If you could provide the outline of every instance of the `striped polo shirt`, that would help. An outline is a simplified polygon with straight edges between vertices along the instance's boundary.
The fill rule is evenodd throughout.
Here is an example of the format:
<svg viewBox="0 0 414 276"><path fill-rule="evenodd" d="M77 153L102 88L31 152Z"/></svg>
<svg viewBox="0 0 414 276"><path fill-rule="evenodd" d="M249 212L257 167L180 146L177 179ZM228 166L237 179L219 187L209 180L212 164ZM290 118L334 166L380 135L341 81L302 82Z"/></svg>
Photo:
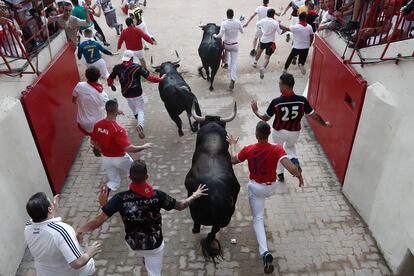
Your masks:
<svg viewBox="0 0 414 276"><path fill-rule="evenodd" d="M62 222L60 217L57 217L38 223L30 221L26 224L25 231L25 240L34 259L36 271L38 276L79 276L92 275L95 270L94 260L92 259L84 266L79 269L72 269L69 264L83 255L74 230L70 225Z"/></svg>

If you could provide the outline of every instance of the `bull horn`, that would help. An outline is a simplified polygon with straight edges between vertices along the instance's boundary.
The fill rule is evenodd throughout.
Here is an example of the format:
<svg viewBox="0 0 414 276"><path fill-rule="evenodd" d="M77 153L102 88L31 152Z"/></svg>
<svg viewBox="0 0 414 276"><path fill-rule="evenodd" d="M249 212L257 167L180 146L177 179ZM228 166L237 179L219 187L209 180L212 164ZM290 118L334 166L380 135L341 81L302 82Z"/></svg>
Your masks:
<svg viewBox="0 0 414 276"><path fill-rule="evenodd" d="M227 123L233 120L234 120L235 116L236 118L237 108L237 104L235 101L234 105L234 109L232 115L228 116L230 117L221 118L220 121L224 123Z"/></svg>
<svg viewBox="0 0 414 276"><path fill-rule="evenodd" d="M177 60L171 63L174 65L179 64L181 60L181 59L176 49L175 51L177 58Z"/></svg>
<svg viewBox="0 0 414 276"><path fill-rule="evenodd" d="M204 24L203 26L201 21L198 26L198 27L202 29L203 28L207 25Z"/></svg>
<svg viewBox="0 0 414 276"><path fill-rule="evenodd" d="M192 107L191 110L191 114L194 119L199 123L201 123L205 121L205 117L198 116L196 113L195 109L195 105L196 101L193 101Z"/></svg>
<svg viewBox="0 0 414 276"><path fill-rule="evenodd" d="M158 70L156 69L160 69L160 65L156 66L153 64L153 56L151 56L151 66L152 68Z"/></svg>

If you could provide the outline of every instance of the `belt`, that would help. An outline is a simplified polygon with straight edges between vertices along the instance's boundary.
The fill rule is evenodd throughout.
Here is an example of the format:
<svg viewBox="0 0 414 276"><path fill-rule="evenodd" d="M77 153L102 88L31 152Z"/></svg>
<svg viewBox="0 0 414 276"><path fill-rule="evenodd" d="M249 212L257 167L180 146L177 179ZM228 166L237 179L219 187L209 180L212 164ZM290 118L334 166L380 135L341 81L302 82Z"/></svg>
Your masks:
<svg viewBox="0 0 414 276"><path fill-rule="evenodd" d="M252 180L258 184L269 186L275 183L275 181L273 182L259 182L253 179Z"/></svg>
<svg viewBox="0 0 414 276"><path fill-rule="evenodd" d="M234 42L230 43L226 42L222 42L226 45L234 45L238 44L238 42Z"/></svg>

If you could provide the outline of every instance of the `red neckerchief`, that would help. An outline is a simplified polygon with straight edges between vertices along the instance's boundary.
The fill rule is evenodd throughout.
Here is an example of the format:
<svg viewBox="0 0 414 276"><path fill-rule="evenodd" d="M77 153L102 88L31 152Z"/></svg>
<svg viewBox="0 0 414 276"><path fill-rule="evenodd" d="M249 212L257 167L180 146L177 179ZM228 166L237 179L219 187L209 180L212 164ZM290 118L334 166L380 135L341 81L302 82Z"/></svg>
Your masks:
<svg viewBox="0 0 414 276"><path fill-rule="evenodd" d="M307 26L307 22L305 21L299 21L299 24L305 27Z"/></svg>
<svg viewBox="0 0 414 276"><path fill-rule="evenodd" d="M317 14L316 10L310 10L309 12L308 10L308 15L313 15L313 16L317 15Z"/></svg>
<svg viewBox="0 0 414 276"><path fill-rule="evenodd" d="M150 198L153 196L154 192L154 190L152 186L147 182L139 183L134 183L134 182L129 185L129 189L136 194L146 198Z"/></svg>
<svg viewBox="0 0 414 276"><path fill-rule="evenodd" d="M294 95L296 94L292 91L290 92L282 92L281 95L283 97L289 97Z"/></svg>
<svg viewBox="0 0 414 276"><path fill-rule="evenodd" d="M100 93L103 91L103 87L102 84L96 82L92 82L88 81L86 82L93 87Z"/></svg>

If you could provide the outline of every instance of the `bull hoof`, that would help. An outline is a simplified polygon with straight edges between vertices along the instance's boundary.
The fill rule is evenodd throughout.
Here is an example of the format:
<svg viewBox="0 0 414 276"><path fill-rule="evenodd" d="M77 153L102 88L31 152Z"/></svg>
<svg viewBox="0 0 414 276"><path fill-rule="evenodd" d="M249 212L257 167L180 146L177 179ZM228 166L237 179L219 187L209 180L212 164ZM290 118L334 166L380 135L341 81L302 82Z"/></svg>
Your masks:
<svg viewBox="0 0 414 276"><path fill-rule="evenodd" d="M191 130L193 131L191 132L195 132L194 133L198 131L198 122L194 122L194 125L193 123Z"/></svg>
<svg viewBox="0 0 414 276"><path fill-rule="evenodd" d="M210 86L209 90L212 91L214 90L213 86Z"/></svg>
<svg viewBox="0 0 414 276"><path fill-rule="evenodd" d="M200 233L200 228L196 229L197 228L192 228L192 232L193 234L197 234Z"/></svg>
<svg viewBox="0 0 414 276"><path fill-rule="evenodd" d="M211 78L209 77L206 78L207 81L211 81Z"/></svg>
<svg viewBox="0 0 414 276"><path fill-rule="evenodd" d="M179 130L178 133L180 137L184 136L184 134L182 130Z"/></svg>

